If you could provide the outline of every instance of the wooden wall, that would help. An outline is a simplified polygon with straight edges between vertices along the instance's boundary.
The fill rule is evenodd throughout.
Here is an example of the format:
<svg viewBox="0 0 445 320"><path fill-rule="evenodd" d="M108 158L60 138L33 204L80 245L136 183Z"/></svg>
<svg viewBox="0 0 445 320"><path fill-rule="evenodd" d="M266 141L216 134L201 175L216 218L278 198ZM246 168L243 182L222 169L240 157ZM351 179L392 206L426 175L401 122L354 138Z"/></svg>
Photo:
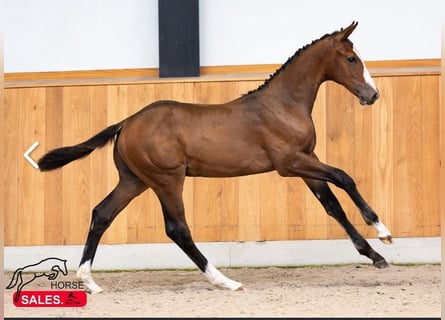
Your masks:
<svg viewBox="0 0 445 320"><path fill-rule="evenodd" d="M36 160L50 149L78 143L90 137L101 129L126 117L153 101L161 99L171 99L203 103L217 103L231 100L260 85L268 75L250 77L209 77L183 79L176 81L149 81L71 84L19 86L6 84L3 115L4 172L6 179L3 203L5 226L5 246L84 244L88 230L92 209L115 185L117 177L112 158L110 145L94 152L89 157L72 163L57 171L42 173L32 167L23 157L23 153L35 140L41 143L31 155ZM356 97L333 82L324 83L320 90L313 113L318 139L316 150L321 160L345 170L354 178L361 193L396 237L440 236L439 197L439 73L417 72L405 73L375 73L374 78L382 96L373 107L361 107ZM186 213L195 241L247 241L345 238L344 232L334 220L326 215L321 206L299 178L281 178L275 172L245 177L221 179L188 178L184 190ZM160 206L152 191L146 191L132 202L118 217L104 236L102 243L126 243L171 242L165 235ZM375 231L365 224L356 208L342 190L332 186L351 221L365 237L376 237Z"/></svg>

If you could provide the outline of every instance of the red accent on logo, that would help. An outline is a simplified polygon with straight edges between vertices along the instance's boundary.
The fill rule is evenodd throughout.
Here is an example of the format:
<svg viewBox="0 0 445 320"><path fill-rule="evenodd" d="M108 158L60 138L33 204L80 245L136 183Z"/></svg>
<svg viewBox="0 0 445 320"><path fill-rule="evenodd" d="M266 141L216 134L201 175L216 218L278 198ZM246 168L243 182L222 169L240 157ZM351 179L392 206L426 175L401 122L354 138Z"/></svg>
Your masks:
<svg viewBox="0 0 445 320"><path fill-rule="evenodd" d="M84 307L87 302L87 297L86 292L82 291L21 291L20 293L14 292L13 297L13 302L16 307ZM18 300L16 302L16 295L19 294Z"/></svg>

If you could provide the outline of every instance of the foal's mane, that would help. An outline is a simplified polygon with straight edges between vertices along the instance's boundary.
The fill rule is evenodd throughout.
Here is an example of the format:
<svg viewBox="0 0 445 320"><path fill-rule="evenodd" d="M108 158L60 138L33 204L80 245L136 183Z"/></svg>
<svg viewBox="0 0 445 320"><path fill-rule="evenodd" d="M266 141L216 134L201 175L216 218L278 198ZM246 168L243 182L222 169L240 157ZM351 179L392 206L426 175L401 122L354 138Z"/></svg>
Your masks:
<svg viewBox="0 0 445 320"><path fill-rule="evenodd" d="M265 87L266 87L268 83L276 77L276 76L282 72L299 57L301 53L310 47L322 40L326 38L337 34L342 31L344 31L342 27L341 30L334 31L333 33L324 35L318 39L312 41L311 43L304 46L296 51L292 56L288 58L288 60L277 69L274 73L270 75L268 79L265 80L263 84L261 84L258 88L248 91L247 95L259 91Z"/></svg>

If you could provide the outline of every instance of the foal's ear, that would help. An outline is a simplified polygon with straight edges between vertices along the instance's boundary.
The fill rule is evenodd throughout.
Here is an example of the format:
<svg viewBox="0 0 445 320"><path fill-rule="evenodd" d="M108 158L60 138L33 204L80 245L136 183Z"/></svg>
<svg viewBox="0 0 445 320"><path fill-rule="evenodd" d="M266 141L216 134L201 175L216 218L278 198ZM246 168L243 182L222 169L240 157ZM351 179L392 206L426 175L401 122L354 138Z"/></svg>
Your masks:
<svg viewBox="0 0 445 320"><path fill-rule="evenodd" d="M346 40L354 30L357 27L358 23L358 22L353 21L349 26L339 32L338 36L340 39L341 40Z"/></svg>

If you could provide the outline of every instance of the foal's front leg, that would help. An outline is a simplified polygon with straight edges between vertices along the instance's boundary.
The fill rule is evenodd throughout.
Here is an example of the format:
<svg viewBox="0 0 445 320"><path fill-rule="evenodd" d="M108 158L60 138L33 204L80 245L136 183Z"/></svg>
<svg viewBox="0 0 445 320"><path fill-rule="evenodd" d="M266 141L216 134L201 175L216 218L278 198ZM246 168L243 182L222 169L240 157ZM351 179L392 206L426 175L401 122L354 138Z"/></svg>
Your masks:
<svg viewBox="0 0 445 320"><path fill-rule="evenodd" d="M313 193L323 206L328 214L334 218L343 227L353 243L355 247L361 255L363 255L371 259L377 268L383 268L388 267L386 260L372 248L369 244L354 227L347 218L345 213L338 201L326 182L317 180L307 179L303 179Z"/></svg>
<svg viewBox="0 0 445 320"><path fill-rule="evenodd" d="M378 236L381 241L387 244L392 243L392 237L386 226L382 223L377 215L371 207L366 202L360 194L353 179L347 174L343 170L330 166L319 161L314 152L310 155L303 153L298 153L288 157L281 161L277 167L279 174L283 176L299 176L305 179L313 179L332 183L346 191L360 211L363 218L368 225L372 225L378 233Z"/></svg>

